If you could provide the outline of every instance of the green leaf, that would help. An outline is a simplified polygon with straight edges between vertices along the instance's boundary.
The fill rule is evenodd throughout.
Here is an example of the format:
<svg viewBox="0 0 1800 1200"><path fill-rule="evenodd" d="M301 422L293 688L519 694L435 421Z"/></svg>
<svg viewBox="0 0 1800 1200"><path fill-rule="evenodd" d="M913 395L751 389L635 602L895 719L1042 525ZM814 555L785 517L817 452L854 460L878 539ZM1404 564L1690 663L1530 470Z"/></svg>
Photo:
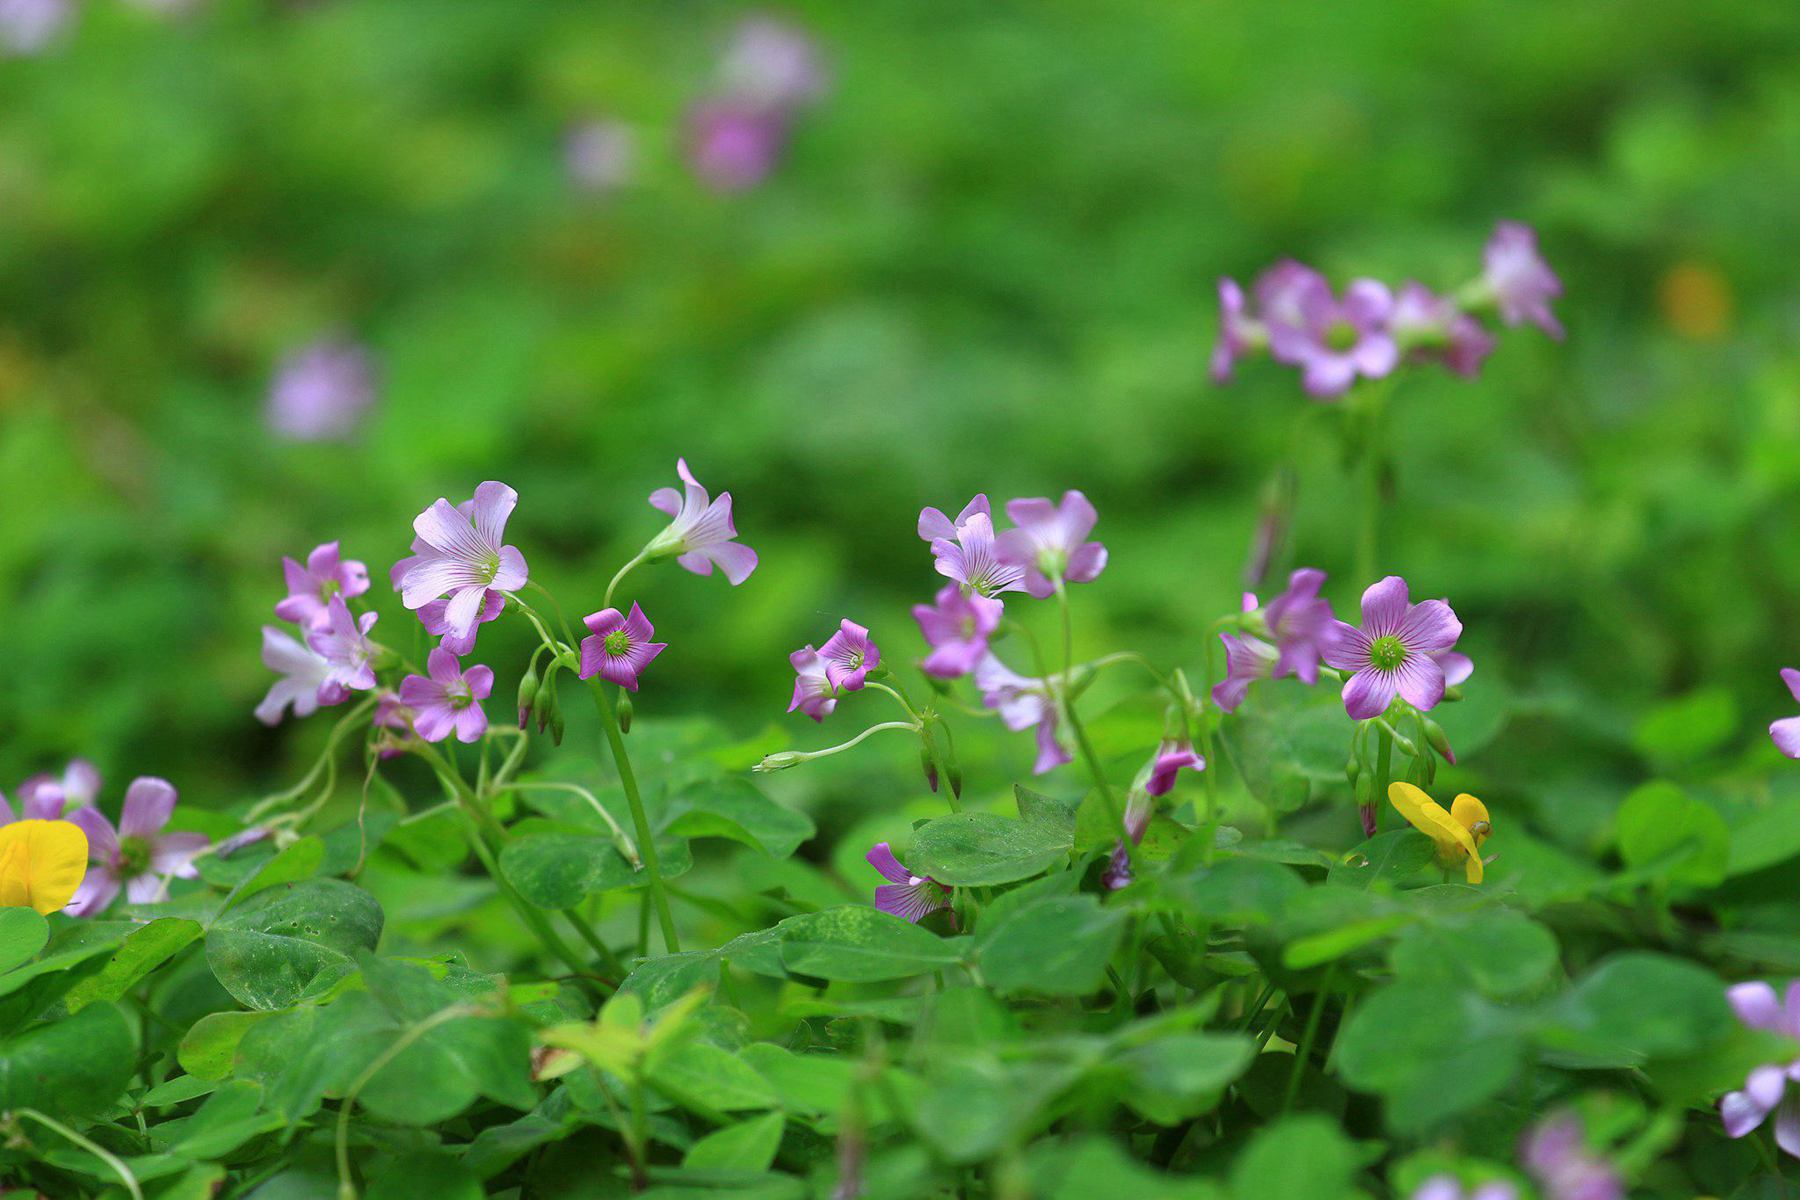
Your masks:
<svg viewBox="0 0 1800 1200"><path fill-rule="evenodd" d="M1654 1058L1679 1056L1697 1051L1725 1035L1733 1025L1721 982L1708 970L1680 959L1646 952L1624 952L1609 957L1576 984L1555 1007L1541 1036L1546 1045L1587 1059L1593 1065L1635 1066Z"/></svg>
<svg viewBox="0 0 1800 1200"><path fill-rule="evenodd" d="M1724 881L1730 854L1730 833L1723 818L1711 807L1689 796L1674 784L1655 780L1632 791L1621 805L1617 818L1617 833L1621 858L1634 872L1680 886L1709 887Z"/></svg>
<svg viewBox="0 0 1800 1200"><path fill-rule="evenodd" d="M61 1116L83 1116L100 1112L118 1100L136 1069L136 1035L126 1015L112 1003L98 1002L69 1017L0 1040L0 1112L30 1107Z"/></svg>
<svg viewBox="0 0 1800 1200"><path fill-rule="evenodd" d="M1652 710L1638 721L1633 739L1638 749L1647 757L1660 762L1681 763L1693 761L1724 745L1737 732L1738 716L1736 700L1730 689L1723 686L1712 686L1697 690Z"/></svg>
<svg viewBox="0 0 1800 1200"><path fill-rule="evenodd" d="M32 959L45 947L49 938L48 925L44 917L29 907L0 908L0 975L8 972Z"/></svg>
<svg viewBox="0 0 1800 1200"><path fill-rule="evenodd" d="M447 1154L420 1150L398 1155L385 1169L373 1176L365 1194L365 1200L413 1200L427 1196L434 1200L482 1200L485 1193L479 1182L463 1165Z"/></svg>
<svg viewBox="0 0 1800 1200"><path fill-rule="evenodd" d="M384 922L379 904L365 891L341 880L321 879L299 884L285 884L261 893L220 918L205 935L206 961L220 983L238 1001L251 1009L272 1010L290 1007L306 995L319 993L355 970L354 953L375 948Z"/></svg>
<svg viewBox="0 0 1800 1200"><path fill-rule="evenodd" d="M891 914L860 906L846 906L787 919L778 926L782 933L781 960L790 971L826 979L865 982L905 978L942 969L962 961L964 939L947 940Z"/></svg>
<svg viewBox="0 0 1800 1200"><path fill-rule="evenodd" d="M712 951L698 951L647 959L634 968L620 986L619 992L640 996L645 1014L653 1014L697 988L716 986L720 975L720 954Z"/></svg>
<svg viewBox="0 0 1800 1200"><path fill-rule="evenodd" d="M1000 991L1031 991L1048 995L1081 996L1097 991L1104 979L1105 970L1123 935L1127 916L1122 910L1105 910L1094 896L1046 897L1015 912L985 930L977 945L979 966L987 983Z"/></svg>
<svg viewBox="0 0 1800 1200"><path fill-rule="evenodd" d="M1477 1106L1507 1087L1525 1059L1526 1040L1515 1018L1454 986L1401 982L1372 993L1358 1005L1339 1033L1335 1049L1337 1066L1345 1082L1355 1089L1378 1093L1387 1100L1387 1122L1398 1131L1415 1132Z"/></svg>
<svg viewBox="0 0 1800 1200"><path fill-rule="evenodd" d="M135 984L182 949L200 937L203 929L198 922L179 918L159 918L133 932L114 953L111 959L98 973L85 978L67 993L65 1001L70 1011L74 1012L97 1000L118 1000Z"/></svg>
<svg viewBox="0 0 1800 1200"><path fill-rule="evenodd" d="M655 1063L649 1082L676 1103L697 1113L706 1114L778 1107L779 1100L774 1088L742 1058L708 1042L691 1041L676 1047Z"/></svg>
<svg viewBox="0 0 1800 1200"><path fill-rule="evenodd" d="M284 1127L286 1122L281 1114L261 1111L262 1086L248 1080L231 1080L218 1087L191 1117L167 1121L155 1127L153 1136L173 1154L191 1161L224 1157L258 1135Z"/></svg>
<svg viewBox="0 0 1800 1200"><path fill-rule="evenodd" d="M1307 885L1296 872L1282 865L1249 858L1234 857L1202 869L1173 885L1197 916L1214 923L1234 925L1265 924L1277 918L1295 898L1308 892Z"/></svg>
<svg viewBox="0 0 1800 1200"><path fill-rule="evenodd" d="M1558 946L1550 930L1522 915L1502 911L1477 912L1466 919L1416 925L1397 941L1389 957L1396 976L1411 981L1456 984L1471 987L1492 998L1503 999L1524 995L1543 985L1558 966Z"/></svg>
<svg viewBox="0 0 1800 1200"><path fill-rule="evenodd" d="M1034 1190L1029 1194L1049 1200L1093 1200L1100 1197L1136 1200L1221 1200L1224 1194L1218 1184L1191 1176L1163 1174L1146 1167L1103 1136L1088 1135L1077 1141L1041 1140L1028 1150L1028 1164Z"/></svg>
<svg viewBox="0 0 1800 1200"><path fill-rule="evenodd" d="M683 1158L683 1167L739 1172L752 1174L767 1171L773 1162L785 1130L786 1118L781 1112L771 1112L718 1130L704 1137L689 1148Z"/></svg>
<svg viewBox="0 0 1800 1200"><path fill-rule="evenodd" d="M1256 1043L1242 1034L1179 1033L1128 1049L1117 1056L1114 1064L1127 1075L1128 1085L1122 1096L1126 1103L1152 1121L1168 1126L1213 1108L1224 1088L1244 1073L1256 1056Z"/></svg>
<svg viewBox="0 0 1800 1200"><path fill-rule="evenodd" d="M787 858L816 831L813 821L804 814L777 804L749 781L740 776L702 782L688 788L671 799L663 830L684 837L719 837L734 840L777 858Z"/></svg>
<svg viewBox="0 0 1800 1200"><path fill-rule="evenodd" d="M508 882L529 902L544 909L564 910L573 908L590 894L628 885L635 871L607 836L567 830L530 833L507 840L499 856L499 865Z"/></svg>
<svg viewBox="0 0 1800 1200"><path fill-rule="evenodd" d="M1330 1119L1312 1114L1291 1117L1259 1131L1234 1162L1231 1174L1232 1195L1237 1200L1351 1200L1359 1194L1353 1183L1362 1163L1355 1147Z"/></svg>
<svg viewBox="0 0 1800 1200"><path fill-rule="evenodd" d="M1329 869L1327 879L1332 885L1365 888L1379 884L1389 886L1417 875L1435 862L1435 848L1430 839L1418 831L1409 828L1392 830L1379 834L1355 847Z"/></svg>
<svg viewBox="0 0 1800 1200"><path fill-rule="evenodd" d="M908 850L907 863L914 872L932 877L945 886L991 886L1029 878L1066 859L1073 846L1073 828L1042 820L1026 821L986 812L960 812L933 819L915 831Z"/></svg>
<svg viewBox="0 0 1800 1200"><path fill-rule="evenodd" d="M325 844L319 837L307 836L299 839L285 847L265 862L236 888L223 905L226 910L236 907L256 895L278 885L299 882L316 874L325 856Z"/></svg>
<svg viewBox="0 0 1800 1200"><path fill-rule="evenodd" d="M1333 688L1306 688L1287 681L1272 681L1254 685L1250 699L1222 728L1223 742L1247 789L1259 800L1281 811L1291 811L1331 789L1343 789L1347 729L1342 702Z"/></svg>
<svg viewBox="0 0 1800 1200"><path fill-rule="evenodd" d="M239 1044L251 1027L273 1014L265 1012L220 1012L205 1015L195 1022L182 1039L178 1047L177 1060L188 1073L200 1079L215 1081L223 1078L230 1072Z"/></svg>

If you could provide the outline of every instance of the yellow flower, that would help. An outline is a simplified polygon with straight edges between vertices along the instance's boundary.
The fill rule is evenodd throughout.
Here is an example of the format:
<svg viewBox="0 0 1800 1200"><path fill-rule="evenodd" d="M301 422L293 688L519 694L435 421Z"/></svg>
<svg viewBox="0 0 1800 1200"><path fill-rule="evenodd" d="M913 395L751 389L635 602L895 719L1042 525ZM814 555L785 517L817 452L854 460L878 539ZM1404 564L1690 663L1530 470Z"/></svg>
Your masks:
<svg viewBox="0 0 1800 1200"><path fill-rule="evenodd" d="M0 907L30 907L46 915L68 905L88 868L88 840L82 829L72 822L57 820L21 820L0 827Z"/></svg>
<svg viewBox="0 0 1800 1200"><path fill-rule="evenodd" d="M1488 811L1480 800L1468 794L1458 794L1448 812L1419 788L1409 783L1395 782L1388 787L1389 800L1408 822L1426 834L1436 844L1439 862L1448 867L1463 864L1468 882L1479 885L1483 878L1483 864L1479 850L1491 831Z"/></svg>

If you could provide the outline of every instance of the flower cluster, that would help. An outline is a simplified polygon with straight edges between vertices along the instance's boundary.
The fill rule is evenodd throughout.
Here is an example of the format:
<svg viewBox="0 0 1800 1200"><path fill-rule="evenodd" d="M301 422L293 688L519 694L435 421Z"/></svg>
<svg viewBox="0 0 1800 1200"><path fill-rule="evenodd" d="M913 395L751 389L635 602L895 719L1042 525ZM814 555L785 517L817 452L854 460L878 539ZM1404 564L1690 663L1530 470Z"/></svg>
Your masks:
<svg viewBox="0 0 1800 1200"><path fill-rule="evenodd" d="M1774 1140L1787 1155L1800 1159L1800 1088L1789 1089L1789 1081L1800 1081L1800 1057L1790 1062L1760 1065L1749 1072L1742 1089L1727 1093L1720 1101L1720 1113L1725 1133L1732 1138L1744 1138L1762 1125L1774 1113ZM1800 1040L1800 980L1789 984L1783 999L1769 983L1759 981L1736 984L1727 990L1728 1001L1741 1022L1749 1029Z"/></svg>
<svg viewBox="0 0 1800 1200"><path fill-rule="evenodd" d="M751 18L738 27L718 66L716 87L689 110L688 156L692 169L705 184L719 192L737 192L754 188L770 174L783 153L798 113L824 95L828 81L815 44L802 30L765 17Z"/></svg>
<svg viewBox="0 0 1800 1200"><path fill-rule="evenodd" d="M347 603L369 591L368 571L362 562L342 559L337 541L317 545L303 566L293 558L282 559L287 595L274 606L275 615L298 626L299 638L276 625L263 626L263 663L280 676L256 709L257 718L267 724L277 724L290 709L296 717L306 717L321 707L342 704L352 691L373 689L376 683L373 665L377 649L367 636L377 617L369 610L353 616Z"/></svg>
<svg viewBox="0 0 1800 1200"><path fill-rule="evenodd" d="M1247 292L1232 278L1219 281L1220 333L1210 361L1214 381L1228 382L1241 358L1260 352L1301 372L1303 386L1314 398L1331 399L1343 395L1358 378L1375 379L1389 375L1403 362L1438 363L1463 376L1474 376L1496 342L1477 316L1492 310L1506 325L1533 323L1557 339L1564 334L1549 305L1562 291L1561 283L1539 254L1535 232L1525 225L1503 220L1485 246L1482 274L1450 295L1436 294L1420 282L1408 281L1396 290L1374 279L1354 279L1339 295L1319 271L1290 259L1263 271Z"/></svg>

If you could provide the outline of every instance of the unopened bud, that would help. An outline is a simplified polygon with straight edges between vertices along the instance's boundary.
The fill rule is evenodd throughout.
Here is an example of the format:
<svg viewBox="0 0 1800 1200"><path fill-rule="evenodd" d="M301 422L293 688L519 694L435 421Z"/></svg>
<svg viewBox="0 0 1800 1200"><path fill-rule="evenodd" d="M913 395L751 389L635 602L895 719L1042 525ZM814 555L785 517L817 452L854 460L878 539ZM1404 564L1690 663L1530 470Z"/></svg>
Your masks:
<svg viewBox="0 0 1800 1200"><path fill-rule="evenodd" d="M928 747L922 747L920 754L920 762L923 773L929 788L933 793L937 792L939 784L937 765Z"/></svg>
<svg viewBox="0 0 1800 1200"><path fill-rule="evenodd" d="M1358 783L1361 772L1361 763L1360 758L1353 756L1347 761L1345 768L1346 779L1354 788Z"/></svg>
<svg viewBox="0 0 1800 1200"><path fill-rule="evenodd" d="M958 799L962 798L963 776L960 767L953 764L948 769L949 783L952 796Z"/></svg>
<svg viewBox="0 0 1800 1200"><path fill-rule="evenodd" d="M806 757L800 753L791 751L781 751L767 755L750 769L757 773L768 773L790 768L799 765Z"/></svg>
<svg viewBox="0 0 1800 1200"><path fill-rule="evenodd" d="M565 729L565 722L559 707L550 719L550 732L554 744L560 747L563 741Z"/></svg>
<svg viewBox="0 0 1800 1200"><path fill-rule="evenodd" d="M626 735L630 732L634 709L630 696L622 690L618 702L616 710L617 718L621 733Z"/></svg>
<svg viewBox="0 0 1800 1200"><path fill-rule="evenodd" d="M1375 790L1375 780L1373 775L1365 774L1359 776L1354 785L1355 798L1359 805L1366 807L1371 807L1376 803Z"/></svg>
<svg viewBox="0 0 1800 1200"><path fill-rule="evenodd" d="M519 727L522 731L527 727L538 695L540 681L534 669L528 667L519 684L517 703L519 722Z"/></svg>
<svg viewBox="0 0 1800 1200"><path fill-rule="evenodd" d="M1455 755L1446 734L1436 722L1426 718L1423 722L1426 738L1432 748L1449 764L1455 765L1456 761Z"/></svg>

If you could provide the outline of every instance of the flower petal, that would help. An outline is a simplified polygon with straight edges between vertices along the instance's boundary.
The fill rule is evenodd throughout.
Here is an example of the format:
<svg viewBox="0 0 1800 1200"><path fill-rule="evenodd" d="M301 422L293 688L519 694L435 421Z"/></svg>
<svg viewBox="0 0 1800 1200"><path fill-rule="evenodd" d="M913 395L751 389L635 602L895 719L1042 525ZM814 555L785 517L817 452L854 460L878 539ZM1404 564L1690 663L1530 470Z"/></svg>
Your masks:
<svg viewBox="0 0 1800 1200"><path fill-rule="evenodd" d="M122 837L150 838L161 831L171 816L177 800L176 788L166 780L155 777L138 777L128 786L123 805L118 830Z"/></svg>
<svg viewBox="0 0 1800 1200"><path fill-rule="evenodd" d="M1387 709L1396 694L1396 684L1393 676L1372 667L1366 667L1357 671L1346 681L1342 690L1342 698L1348 715L1354 720L1366 720L1379 715Z"/></svg>
<svg viewBox="0 0 1800 1200"><path fill-rule="evenodd" d="M1361 600L1362 619L1362 632L1370 639L1396 634L1407 618L1410 606L1408 585L1401 576L1391 575L1366 588Z"/></svg>

